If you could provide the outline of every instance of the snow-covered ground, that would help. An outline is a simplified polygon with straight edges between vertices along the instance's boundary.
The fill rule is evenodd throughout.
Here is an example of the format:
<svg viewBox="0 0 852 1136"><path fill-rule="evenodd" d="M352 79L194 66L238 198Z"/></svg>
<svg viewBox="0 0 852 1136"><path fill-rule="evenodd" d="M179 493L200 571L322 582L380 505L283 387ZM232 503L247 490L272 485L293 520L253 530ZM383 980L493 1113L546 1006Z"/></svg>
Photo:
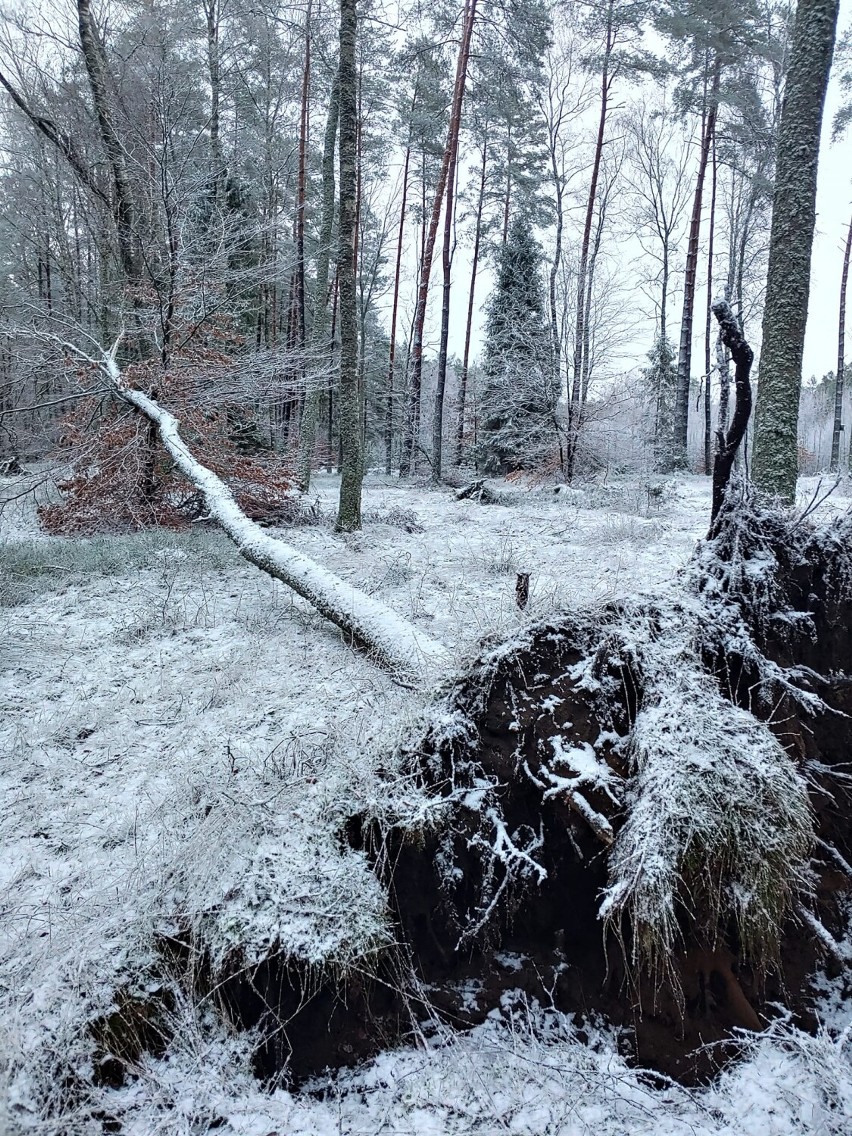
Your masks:
<svg viewBox="0 0 852 1136"><path fill-rule="evenodd" d="M30 502L23 500L0 513L0 800L0 1132L99 1133L106 1115L132 1134L221 1132L252 1136L341 1133L579 1133L848 1134L852 1129L852 1010L826 990L825 1032L816 1038L778 1029L749 1043L749 1056L709 1090L690 1092L626 1068L603 1026L591 1045L574 1039L570 1022L546 1009L510 1002L467 1037L432 1036L298 1093L264 1091L248 1073L249 1038L231 1035L208 1009L186 1003L174 1008L175 1039L164 1059L148 1059L125 1089L80 1092L92 1059L86 1023L109 1010L117 989L143 992L160 982L155 937L189 921L220 958L238 941L259 958L273 941L311 965L340 967L389 935L381 891L363 857L337 839L342 821L360 808L415 810L424 805L404 779L378 781L375 767L424 706L429 692L403 689L344 643L338 631L280 585L244 563L218 533L200 530L72 542L39 534ZM695 476L651 488L636 480L559 492L510 487L516 504L490 506L376 477L366 483L363 532L337 536L330 522L287 532L288 542L449 646L460 661L486 636L566 606L586 605L636 589L653 589L672 577L707 529L709 484ZM314 494L332 519L338 480L320 476ZM531 602L523 614L514 604L516 571L531 572ZM849 498L834 494L821 509L845 510ZM816 481L801 486L804 502L816 492Z"/></svg>

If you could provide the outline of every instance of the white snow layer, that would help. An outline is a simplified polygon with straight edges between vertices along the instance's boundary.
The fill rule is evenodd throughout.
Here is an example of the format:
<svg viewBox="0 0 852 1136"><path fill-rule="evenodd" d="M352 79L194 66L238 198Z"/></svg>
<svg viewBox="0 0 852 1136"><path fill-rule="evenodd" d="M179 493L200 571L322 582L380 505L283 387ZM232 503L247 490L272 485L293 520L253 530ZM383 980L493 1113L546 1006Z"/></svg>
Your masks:
<svg viewBox="0 0 852 1136"><path fill-rule="evenodd" d="M147 1061L127 1088L74 1097L74 1076L87 1077L92 1054L85 1023L111 1007L117 988L143 992L156 983L154 937L187 922L217 957L226 957L237 939L255 959L274 943L313 966L346 967L356 954L381 947L388 935L383 898L367 863L337 838L341 821L356 811L378 810L428 823L429 805L401 775L389 784L375 775L399 730L422 708L426 690L406 691L348 647L331 627L285 587L243 563L215 533L155 534L103 542L34 537L32 514L18 506L0 523L0 1133L72 1136L103 1131L97 1112L116 1117L131 1136L219 1132L226 1136L465 1133L738 1136L848 1135L852 1128L852 1014L839 985L822 980L825 1031L814 1038L781 1026L748 1042L746 1056L712 1088L694 1093L627 1068L614 1038L603 1029L582 1043L566 1018L516 1001L466 1037L431 1036L304 1093L265 1092L248 1073L249 1037L233 1037L209 1011L189 1004L175 1008L176 1037L165 1059ZM367 485L364 532L344 537L325 525L290 533L290 543L354 588L373 594L459 654L471 653L484 632L505 631L559 608L664 583L706 528L709 493L705 479L685 478L651 511L641 482L585 493L586 508L553 494L521 493L515 508L491 507L377 479ZM533 571L530 608L522 614L514 606L514 571ZM400 510L414 510L423 532L406 531L396 523ZM337 479L318 478L321 505L333 503ZM592 774L575 753L560 773Z"/></svg>

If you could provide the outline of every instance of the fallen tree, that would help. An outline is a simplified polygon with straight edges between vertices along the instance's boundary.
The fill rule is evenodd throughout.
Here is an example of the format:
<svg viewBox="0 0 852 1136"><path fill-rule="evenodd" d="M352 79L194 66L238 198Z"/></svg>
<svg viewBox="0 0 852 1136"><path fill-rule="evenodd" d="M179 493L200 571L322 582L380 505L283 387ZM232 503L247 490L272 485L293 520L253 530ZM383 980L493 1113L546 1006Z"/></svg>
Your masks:
<svg viewBox="0 0 852 1136"><path fill-rule="evenodd" d="M287 543L268 534L241 510L230 490L220 477L200 463L182 440L179 421L151 397L127 384L116 361L119 340L112 349L96 359L81 356L99 369L110 391L134 408L155 427L160 440L183 476L203 495L209 515L233 541L244 558L294 590L326 618L339 627L353 644L369 652L381 665L398 674L403 681L436 681L447 660L447 650L385 605L331 573ZM65 347L81 357L80 350L66 342Z"/></svg>

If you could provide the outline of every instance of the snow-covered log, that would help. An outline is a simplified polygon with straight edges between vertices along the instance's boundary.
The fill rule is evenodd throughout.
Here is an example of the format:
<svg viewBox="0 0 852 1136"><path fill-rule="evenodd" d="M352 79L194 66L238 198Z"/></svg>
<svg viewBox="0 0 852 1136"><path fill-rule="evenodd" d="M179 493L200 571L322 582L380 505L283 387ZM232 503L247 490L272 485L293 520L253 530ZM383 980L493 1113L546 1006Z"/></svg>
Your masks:
<svg viewBox="0 0 852 1136"><path fill-rule="evenodd" d="M270 536L242 512L229 489L219 477L196 460L181 437L178 420L153 399L127 385L116 362L114 350L103 358L100 365L112 389L156 426L163 444L181 472L203 494L211 516L238 548L244 558L293 589L326 618L337 625L353 643L373 654L382 665L398 673L405 680L434 680L447 663L448 653L444 646L426 635L387 606L336 576L282 540Z"/></svg>

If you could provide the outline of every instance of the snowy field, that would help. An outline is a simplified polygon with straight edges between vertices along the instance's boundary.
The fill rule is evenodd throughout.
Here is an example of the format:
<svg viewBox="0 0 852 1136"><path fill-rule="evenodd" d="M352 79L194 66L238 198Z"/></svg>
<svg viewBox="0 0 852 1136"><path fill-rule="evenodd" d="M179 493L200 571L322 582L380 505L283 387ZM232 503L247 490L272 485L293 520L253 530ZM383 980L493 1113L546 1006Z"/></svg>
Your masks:
<svg viewBox="0 0 852 1136"><path fill-rule="evenodd" d="M574 1038L572 1022L546 1008L510 1000L466 1037L433 1032L360 1068L316 1081L298 1093L265 1091L249 1074L250 1037L230 1033L208 1005L180 1001L172 1008L174 1039L161 1059L145 1058L123 1089L90 1088L92 1045L86 1024L109 1011L118 990L155 993L162 980L156 940L188 924L221 959L239 942L257 959L274 943L311 966L341 971L390 935L381 891L365 860L339 840L340 825L355 811L414 811L424 803L385 757L422 710L429 692L403 689L344 643L338 631L280 585L246 564L217 532L159 533L73 542L39 533L30 501L11 503L0 516L0 794L0 1133L238 1134L242 1136L495 1133L624 1136L642 1133L778 1136L852 1133L852 1011L826 983L822 1034L812 1037L778 1027L747 1042L748 1057L707 1090L691 1091L626 1067L603 1023L587 1045ZM669 581L707 529L708 480L691 476L650 488L638 480L565 491L511 489L513 504L486 506L437 490L373 478L365 486L364 531L350 536L332 531L337 479L319 476L314 491L326 520L286 533L292 544L449 646L460 663L483 638L564 607L585 606ZM514 604L517 571L531 572L531 601L525 613ZM837 491L820 507L824 514L850 507ZM802 484L804 503L818 490L815 479Z"/></svg>

